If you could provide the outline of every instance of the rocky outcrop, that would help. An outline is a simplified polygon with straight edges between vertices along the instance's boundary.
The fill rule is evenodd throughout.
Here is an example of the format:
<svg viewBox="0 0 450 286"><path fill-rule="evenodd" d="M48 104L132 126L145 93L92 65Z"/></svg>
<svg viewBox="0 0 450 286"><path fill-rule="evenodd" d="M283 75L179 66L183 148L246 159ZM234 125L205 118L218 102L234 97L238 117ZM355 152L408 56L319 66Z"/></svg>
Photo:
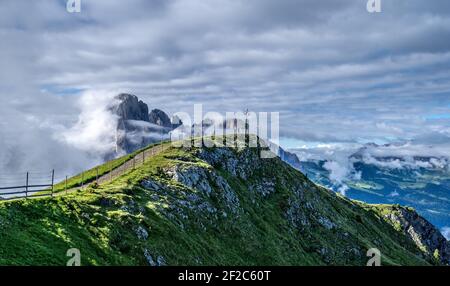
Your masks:
<svg viewBox="0 0 450 286"><path fill-rule="evenodd" d="M137 96L129 94L123 94L116 95L116 99L120 102L118 105L112 107L111 109L114 114L118 115L120 119L125 121L128 120L136 120L149 122L149 110L147 105L143 101L139 100Z"/></svg>
<svg viewBox="0 0 450 286"><path fill-rule="evenodd" d="M275 192L276 191L275 187L275 183L273 181L266 179L262 179L262 181L251 185L249 187L250 192L253 192L259 194L264 197L266 197Z"/></svg>
<svg viewBox="0 0 450 286"><path fill-rule="evenodd" d="M450 244L440 232L439 230L435 228L432 224L418 214L414 209L397 206L393 206L391 211L387 214L384 215L384 218L393 225L396 229L401 231L409 237L429 258L438 260L443 264L450 265Z"/></svg>
<svg viewBox="0 0 450 286"><path fill-rule="evenodd" d="M185 157L178 155L172 158L177 163L158 172L168 181L164 183L145 179L141 184L146 190L153 190L152 199L157 202L164 198L172 197L172 204L165 207L156 206L158 211L184 229L188 227L190 221L194 221L197 227L205 231L209 228L216 228L225 221L239 221L248 215L249 202L253 209L277 207L283 215L279 225L285 225L291 234L300 233L302 238L308 241L305 251L319 256L324 264L335 264L337 258L352 263L365 263L366 245L358 242L359 237L353 228L365 228L374 225L381 227L388 236L398 237L401 246L417 257L427 258L427 262L448 264L449 258L448 242L432 225L413 211L399 207L376 213L385 215L385 221L362 212L359 206L348 200L343 200L330 191L315 185L299 172L293 172L289 166L282 164L280 158L268 159L261 159L258 154L258 150L254 148L197 148L189 149L193 157ZM382 238L374 234L370 241L370 247L376 247L386 251ZM339 242L339 246L331 247L329 243L321 242L331 237ZM404 234L397 233L390 225L397 226ZM205 220L198 220L199 215Z"/></svg>
<svg viewBox="0 0 450 286"><path fill-rule="evenodd" d="M152 143L158 142L167 137L168 133L174 129L169 116L161 110L155 109L150 112L148 106L134 95L122 93L116 96L116 99L118 103L110 108L111 112L118 116L118 121L116 135L116 149L113 154L109 154L107 159L114 157L118 154L131 153Z"/></svg>
<svg viewBox="0 0 450 286"><path fill-rule="evenodd" d="M166 128L172 128L172 124L170 119L167 114L163 111L158 109L153 109L148 116L149 120L150 123Z"/></svg>
<svg viewBox="0 0 450 286"><path fill-rule="evenodd" d="M237 215L240 207L240 203L236 194L225 179L214 172L214 171L196 166L190 166L185 164L181 164L167 170L167 174L174 180L188 187L198 191L210 198L215 197L220 204L218 207L220 207L231 212L232 214Z"/></svg>
<svg viewBox="0 0 450 286"><path fill-rule="evenodd" d="M154 258L148 249L144 249L144 253L143 253L146 260L149 266L165 266L166 264L165 259L161 256L157 256L157 257L155 260Z"/></svg>
<svg viewBox="0 0 450 286"><path fill-rule="evenodd" d="M260 166L261 162L257 152L253 149L249 148L245 148L242 152L235 153L233 149L229 148L217 148L213 150L204 148L199 150L198 157L204 160L213 166L225 169L233 175L242 179L246 179L252 175L254 170Z"/></svg>

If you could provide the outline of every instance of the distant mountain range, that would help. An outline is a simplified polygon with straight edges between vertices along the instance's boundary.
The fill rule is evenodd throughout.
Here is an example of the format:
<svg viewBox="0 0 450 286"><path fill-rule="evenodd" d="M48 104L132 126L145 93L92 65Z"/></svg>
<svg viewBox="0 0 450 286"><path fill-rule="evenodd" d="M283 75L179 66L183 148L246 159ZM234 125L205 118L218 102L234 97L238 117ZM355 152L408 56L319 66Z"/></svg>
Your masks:
<svg viewBox="0 0 450 286"><path fill-rule="evenodd" d="M442 228L450 226L450 171L448 158L441 156L420 156L416 154L405 154L398 151L397 154L386 152L381 152L380 149L394 149L401 150L402 146L384 145L379 145L371 143L364 146L356 152L348 156L348 162L352 169L349 175L339 183L332 179L332 171L329 167L330 160L308 160L300 161L298 157L293 154L281 156L287 162L304 173L315 182L324 186L331 188L336 191L344 189L346 195L350 198L370 203L382 203L406 205L413 207L422 215L438 227Z"/></svg>

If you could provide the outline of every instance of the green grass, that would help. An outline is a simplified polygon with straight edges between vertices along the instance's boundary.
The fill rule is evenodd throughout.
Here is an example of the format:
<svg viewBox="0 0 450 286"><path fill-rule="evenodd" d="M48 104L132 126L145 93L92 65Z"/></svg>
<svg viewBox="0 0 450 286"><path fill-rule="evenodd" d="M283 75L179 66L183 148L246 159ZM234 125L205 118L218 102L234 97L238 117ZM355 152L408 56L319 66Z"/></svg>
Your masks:
<svg viewBox="0 0 450 286"><path fill-rule="evenodd" d="M142 152L151 148L159 145L159 143L151 144L146 147L129 154L110 161L83 172L73 177L68 178L67 183L64 181L55 184L54 188L54 192L56 193L69 189L80 187L83 185L86 185L96 180L97 177L100 177L121 166L132 159L138 154Z"/></svg>
<svg viewBox="0 0 450 286"><path fill-rule="evenodd" d="M152 157L144 164L107 184L70 193L61 197L5 202L0 202L0 265L65 265L68 259L65 254L69 248L77 248L81 250L82 265L147 265L144 252L150 253L155 260L159 255L170 265L365 265L367 248L377 247L382 252L382 265L428 265L427 261L422 259L417 248L393 227L380 218L384 208L377 209L339 196L323 188L315 186L300 173L278 159L264 159L251 170L252 174L244 180L231 174L222 166L212 166L195 156L197 149L178 149L172 147ZM209 196L170 179L165 170L175 165L202 168L224 178L240 200L239 213L233 216L223 198L221 189L210 180L213 191ZM299 211L310 223L304 227L294 227L285 217L290 201L299 201ZM251 191L251 185L259 182L263 179L275 180L275 192L265 198ZM184 202L197 195L199 203L209 204L218 210L215 214L186 206ZM142 187L141 182L148 179L165 186L163 191L148 190ZM318 223L319 216L331 219L338 227L330 230L323 227ZM139 239L135 231L140 227L148 231L148 239ZM302 199L293 193L294 188L305 185ZM245 149L235 151L236 158L242 162ZM320 254L325 248L327 255ZM354 248L359 253L353 256Z"/></svg>

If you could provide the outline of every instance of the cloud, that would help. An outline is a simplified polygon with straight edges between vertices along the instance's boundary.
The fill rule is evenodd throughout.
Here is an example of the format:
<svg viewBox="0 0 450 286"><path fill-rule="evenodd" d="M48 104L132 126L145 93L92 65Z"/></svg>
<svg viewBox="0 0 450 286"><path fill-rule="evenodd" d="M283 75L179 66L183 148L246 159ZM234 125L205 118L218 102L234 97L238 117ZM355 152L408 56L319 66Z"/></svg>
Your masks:
<svg viewBox="0 0 450 286"><path fill-rule="evenodd" d="M337 191L345 193L347 188L346 181L357 181L361 180L362 173L355 168L357 163L363 163L367 165L373 165L385 169L408 170L416 170L420 168L448 171L450 171L450 136L447 140L442 140L436 141L434 145L424 145L422 140L416 139L410 141L379 145L372 143L369 144L336 142L332 143L308 142L292 140L283 141L290 146L288 150L295 153L301 161L322 161L324 169L328 170L329 174L328 177L334 186L329 186ZM396 192L392 192L387 196L394 197L400 195Z"/></svg>
<svg viewBox="0 0 450 286"><path fill-rule="evenodd" d="M415 160L411 158L407 158L406 160L402 159L390 159L376 158L368 156L363 158L363 162L367 164L374 165L382 168L395 169L416 169L420 168L433 169L447 169L449 165L448 159L435 159L433 158L428 161Z"/></svg>
<svg viewBox="0 0 450 286"><path fill-rule="evenodd" d="M348 173L348 168L340 165L340 164L335 161L329 161L325 162L324 167L324 168L329 171L330 171L330 175L329 176L332 181L336 181L338 183L342 183L343 180L348 177L349 171Z"/></svg>
<svg viewBox="0 0 450 286"><path fill-rule="evenodd" d="M389 196L387 197L397 197L401 195L396 191L393 191L387 195Z"/></svg>
<svg viewBox="0 0 450 286"><path fill-rule="evenodd" d="M347 187L349 186L343 185L339 187L337 191L341 194L341 195L346 196L346 192L347 192L349 188Z"/></svg>
<svg viewBox="0 0 450 286"><path fill-rule="evenodd" d="M303 154L308 153L308 150L312 150L313 155L305 157L314 158L313 160L325 160L323 168L329 171L329 178L333 184L332 188L338 192L345 196L348 188L345 181L352 180L361 180L361 173L356 171L350 158L351 153L353 152L352 149L345 145L341 144L320 144L310 149L308 148L303 149Z"/></svg>
<svg viewBox="0 0 450 286"><path fill-rule="evenodd" d="M349 160L342 160L341 158L340 162L334 161L329 160L324 163L323 167L330 172L328 176L334 186L330 186L341 194L345 196L347 191L350 188L346 185L346 181L351 180L361 180L361 172L357 172L354 168L353 163Z"/></svg>
<svg viewBox="0 0 450 286"><path fill-rule="evenodd" d="M450 120L429 115L449 113L450 71L450 8L447 0L427 2L416 0L385 1L382 14L367 14L364 1L356 0L323 1L303 0L262 1L226 0L198 1L155 1L133 0L127 1L83 0L81 13L67 14L64 1L43 0L39 1L3 0L0 12L0 63L1 124L0 138L8 144L23 133L48 138L42 128L31 127L36 132L28 132L28 127L18 122L29 116L65 131L75 123L82 132L78 142L64 142L87 149L90 135L97 139L98 134L87 135L89 124L79 122L79 98L84 91L119 90L136 94L149 104L172 113L183 111L192 113L193 103L203 103L205 111L234 111L248 108L254 111L280 111L281 136L316 142L352 144L382 140L395 141L422 137L422 145L435 144L434 134L449 134ZM9 154L1 150L0 158L8 158ZM105 149L109 148L109 140L104 139ZM50 146L55 139L47 139Z"/></svg>
<svg viewBox="0 0 450 286"><path fill-rule="evenodd" d="M20 114L23 117L15 119L13 114L2 127L0 141L0 174L4 175L0 181L0 185L6 184L4 178L16 178L18 173L23 174L28 171L35 172L45 172L50 173L53 168L55 170L57 180L63 179L65 175L73 175L89 167L101 162L101 158L97 154L91 155L79 149L64 143L60 139L60 126L56 123L42 121L36 117ZM10 114L2 112L3 117ZM20 183L23 183L23 176L21 179Z"/></svg>
<svg viewBox="0 0 450 286"><path fill-rule="evenodd" d="M437 144L433 146L418 144L408 142L403 144L392 144L380 146L378 145L368 145L357 152L360 158L364 163L378 166L383 168L396 169L415 169L419 168L438 169L447 169L450 164L449 144ZM448 141L450 143L450 136Z"/></svg>
<svg viewBox="0 0 450 286"><path fill-rule="evenodd" d="M441 232L444 236L446 239L450 241L450 227L443 227L441 230Z"/></svg>
<svg viewBox="0 0 450 286"><path fill-rule="evenodd" d="M117 92L97 91L90 91L84 93L80 98L78 104L81 111L78 120L76 124L64 130L60 130L58 138L64 143L68 145L91 154L101 156L116 151L116 131L119 118L110 111L111 107L118 103L114 96L118 94Z"/></svg>

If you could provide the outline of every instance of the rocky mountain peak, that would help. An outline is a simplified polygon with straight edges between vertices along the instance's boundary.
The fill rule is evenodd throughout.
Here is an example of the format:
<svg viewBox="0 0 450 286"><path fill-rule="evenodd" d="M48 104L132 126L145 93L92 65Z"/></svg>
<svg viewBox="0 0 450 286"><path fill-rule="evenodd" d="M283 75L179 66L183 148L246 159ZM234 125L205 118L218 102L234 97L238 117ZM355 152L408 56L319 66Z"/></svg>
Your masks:
<svg viewBox="0 0 450 286"><path fill-rule="evenodd" d="M148 116L149 118L149 122L163 127L170 128L172 127L172 124L170 119L168 115L163 111L159 109L153 109Z"/></svg>
<svg viewBox="0 0 450 286"><path fill-rule="evenodd" d="M174 126L166 113L158 109L154 109L149 113L148 105L134 95L125 93L121 93L115 97L116 102L110 109L112 113L118 116L116 135L116 150L110 154L105 155L108 160L120 154L131 153L152 143L157 142L168 136L166 135L179 125Z"/></svg>
<svg viewBox="0 0 450 286"><path fill-rule="evenodd" d="M120 103L112 108L113 113L117 115L124 120L137 120L149 122L148 106L143 101L139 100L137 96L129 94L123 93L116 96L116 98Z"/></svg>

